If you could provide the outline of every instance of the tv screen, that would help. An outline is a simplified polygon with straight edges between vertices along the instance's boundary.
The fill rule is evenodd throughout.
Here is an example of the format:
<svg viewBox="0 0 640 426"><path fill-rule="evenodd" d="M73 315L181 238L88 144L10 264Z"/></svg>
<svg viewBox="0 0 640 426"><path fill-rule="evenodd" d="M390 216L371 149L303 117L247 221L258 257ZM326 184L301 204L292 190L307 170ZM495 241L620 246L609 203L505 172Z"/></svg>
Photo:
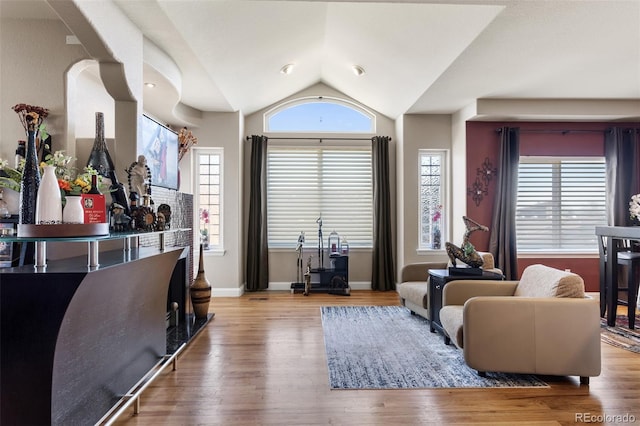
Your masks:
<svg viewBox="0 0 640 426"><path fill-rule="evenodd" d="M179 149L178 134L172 130L147 116L143 114L142 125L142 144L138 146L138 155L144 155L151 173L151 185L153 185L178 190L178 153Z"/></svg>

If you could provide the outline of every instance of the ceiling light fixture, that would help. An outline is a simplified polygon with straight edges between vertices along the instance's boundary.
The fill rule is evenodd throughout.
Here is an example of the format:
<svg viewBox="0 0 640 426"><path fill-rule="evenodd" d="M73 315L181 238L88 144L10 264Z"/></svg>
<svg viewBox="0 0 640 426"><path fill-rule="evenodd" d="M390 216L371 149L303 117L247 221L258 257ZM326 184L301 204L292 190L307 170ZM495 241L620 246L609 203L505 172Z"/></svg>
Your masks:
<svg viewBox="0 0 640 426"><path fill-rule="evenodd" d="M365 74L365 72L364 68L358 65L352 65L352 70L356 76L360 76L364 74Z"/></svg>
<svg viewBox="0 0 640 426"><path fill-rule="evenodd" d="M290 63L285 65L280 69L280 73L287 75L291 73L294 67L294 63Z"/></svg>
<svg viewBox="0 0 640 426"><path fill-rule="evenodd" d="M149 83L145 83L145 86L149 88L154 88L156 85L154 83L148 82Z"/></svg>

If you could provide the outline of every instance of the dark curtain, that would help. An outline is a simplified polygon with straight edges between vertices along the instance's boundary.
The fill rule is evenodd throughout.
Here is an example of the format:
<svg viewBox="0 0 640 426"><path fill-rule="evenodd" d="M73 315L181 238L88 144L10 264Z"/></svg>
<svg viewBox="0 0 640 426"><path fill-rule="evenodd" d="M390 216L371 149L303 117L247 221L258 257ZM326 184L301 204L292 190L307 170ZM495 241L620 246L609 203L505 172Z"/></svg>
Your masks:
<svg viewBox="0 0 640 426"><path fill-rule="evenodd" d="M373 248L372 271L372 289L382 291L395 290L395 276L393 258L392 226L391 219L389 156L389 144L390 138L385 136L374 136L372 140L373 199L373 209L374 213L373 222Z"/></svg>
<svg viewBox="0 0 640 426"><path fill-rule="evenodd" d="M607 185L607 223L612 226L628 226L632 225L629 213L629 203L631 196L640 192L638 177L639 134L637 130L614 127L605 132L605 153Z"/></svg>
<svg viewBox="0 0 640 426"><path fill-rule="evenodd" d="M257 291L267 289L269 280L267 218L267 197L266 179L267 157L267 137L260 135L252 135L251 146L250 187L249 218L247 248L246 291Z"/></svg>
<svg viewBox="0 0 640 426"><path fill-rule="evenodd" d="M517 249L515 216L517 197L517 191L519 156L519 128L503 127L500 132L499 162L496 189L496 195L490 232L490 238L489 249L495 258L496 266L501 269L508 280L516 280L518 275L517 264Z"/></svg>

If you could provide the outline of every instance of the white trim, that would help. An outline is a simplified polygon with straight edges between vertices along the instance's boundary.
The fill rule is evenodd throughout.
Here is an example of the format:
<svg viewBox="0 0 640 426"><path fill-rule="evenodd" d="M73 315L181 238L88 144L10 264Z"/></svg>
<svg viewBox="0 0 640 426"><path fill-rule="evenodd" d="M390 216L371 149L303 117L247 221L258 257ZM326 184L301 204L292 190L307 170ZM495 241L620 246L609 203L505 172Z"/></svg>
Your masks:
<svg viewBox="0 0 640 426"><path fill-rule="evenodd" d="M203 250L203 254L206 258L208 256L217 257L221 257L226 255L226 250L224 249L210 249L206 250Z"/></svg>
<svg viewBox="0 0 640 426"><path fill-rule="evenodd" d="M267 291L291 291L291 282L270 282ZM364 282L360 281L356 282L351 282L350 280L349 285L352 290L371 290L371 282Z"/></svg>
<svg viewBox="0 0 640 426"><path fill-rule="evenodd" d="M416 254L422 256L443 256L447 257L446 249L443 248L438 250L428 249L416 249ZM443 246L441 247L444 247L444 243Z"/></svg>
<svg viewBox="0 0 640 426"><path fill-rule="evenodd" d="M517 258L573 258L600 258L598 253L587 253L565 252L558 252L554 253L550 252L539 253L529 252L517 252Z"/></svg>
<svg viewBox="0 0 640 426"><path fill-rule="evenodd" d="M417 250L418 254L435 253L440 253L444 248L444 243L449 237L450 233L448 217L449 207L450 207L449 188L450 151L447 149L425 149L418 149L417 168L418 181L417 188L417 195L418 199L417 208L417 224L418 246ZM435 250L421 246L422 242L422 216L421 193L421 160L423 155L435 155L437 154L442 155L441 169L440 173L442 197L442 214L441 218L442 228L442 236L441 249Z"/></svg>
<svg viewBox="0 0 640 426"><path fill-rule="evenodd" d="M200 219L199 214L200 178L199 169L199 159L200 155L219 155L220 159L220 170L219 174L220 180L219 186L220 190L219 196L220 200L219 206L220 210L219 214L220 218L219 229L219 245L210 245L210 249L205 251L205 254L209 252L216 256L223 256L226 251L224 247L224 147L193 147L193 155L191 155L192 184L194 201L193 218L194 224L199 224ZM199 242L199 229L198 232L193 232L194 240ZM195 230L199 227L194 226Z"/></svg>
<svg viewBox="0 0 640 426"><path fill-rule="evenodd" d="M245 292L244 287L234 287L230 288L212 288L212 297L241 297ZM291 282L270 282L267 291L291 291ZM371 290L371 282L358 281L349 283L351 290Z"/></svg>
<svg viewBox="0 0 640 426"><path fill-rule="evenodd" d="M212 288L212 297L241 297L244 293L244 287L233 287L231 288Z"/></svg>

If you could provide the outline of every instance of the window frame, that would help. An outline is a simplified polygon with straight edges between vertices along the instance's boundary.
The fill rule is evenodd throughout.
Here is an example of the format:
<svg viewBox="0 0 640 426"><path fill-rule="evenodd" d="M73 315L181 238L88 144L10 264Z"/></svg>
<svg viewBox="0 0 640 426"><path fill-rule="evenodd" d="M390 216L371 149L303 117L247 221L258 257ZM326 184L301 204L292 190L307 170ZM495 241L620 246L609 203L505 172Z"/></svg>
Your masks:
<svg viewBox="0 0 640 426"><path fill-rule="evenodd" d="M263 128L266 133L273 133L273 132L299 135L307 133L330 134L336 134L340 133L345 134L375 134L377 125L376 120L376 115L367 109L349 100L336 97L326 96L311 96L298 98L281 103L263 113ZM290 130L292 131L283 130L273 131L270 127L270 119L284 110L306 104L321 103L319 102L331 103L348 108L369 118L371 122L371 129L364 131L350 131L341 129L337 130L316 130L309 132L298 130Z"/></svg>
<svg viewBox="0 0 640 426"><path fill-rule="evenodd" d="M199 243L200 216L200 210L201 206L200 199L201 192L200 169L200 157L203 155L219 155L219 201L218 205L219 211L219 223L218 244L210 244L209 249L204 251L205 254L224 255L225 251L224 244L224 148L220 147L194 147L192 159L193 181L194 209L194 237Z"/></svg>
<svg viewBox="0 0 640 426"><path fill-rule="evenodd" d="M540 156L528 155L530 156L520 156L518 168L518 191L515 202L516 242L517 251L519 256L530 257L539 257L540 255L559 256L564 256L568 255L577 256L593 256L598 254L598 248L595 233L593 233L594 244L585 249L578 249L569 247L565 248L552 246L537 248L520 248L521 244L519 240L521 233L517 232L518 228L518 208L520 200L519 194L520 188L520 164L561 164L562 162L591 163L597 163L602 165L604 174L603 191L604 203L602 223L598 224L594 224L594 228L600 225L606 225L607 221L606 216L606 161L604 156ZM552 193L552 197L559 199L560 194L560 190ZM551 220L559 225L556 226L561 227L562 223L561 219ZM552 187L561 188L560 183L552 183ZM559 175L557 172L552 174L552 178ZM562 208L561 203L557 208Z"/></svg>
<svg viewBox="0 0 640 426"><path fill-rule="evenodd" d="M418 246L417 251L421 254L432 253L446 250L443 243L449 239L449 230L448 215L450 203L449 198L450 176L449 178L450 160L450 153L448 149L425 149L418 149L417 170L417 212L418 216L417 224ZM440 171L441 217L440 221L441 243L440 248L433 248L431 244L431 236L428 237L430 242L428 246L424 243L423 232L424 227L422 211L423 211L422 192L422 160L424 156L433 156L437 155L441 157ZM429 232L432 233L432 219L430 214Z"/></svg>

